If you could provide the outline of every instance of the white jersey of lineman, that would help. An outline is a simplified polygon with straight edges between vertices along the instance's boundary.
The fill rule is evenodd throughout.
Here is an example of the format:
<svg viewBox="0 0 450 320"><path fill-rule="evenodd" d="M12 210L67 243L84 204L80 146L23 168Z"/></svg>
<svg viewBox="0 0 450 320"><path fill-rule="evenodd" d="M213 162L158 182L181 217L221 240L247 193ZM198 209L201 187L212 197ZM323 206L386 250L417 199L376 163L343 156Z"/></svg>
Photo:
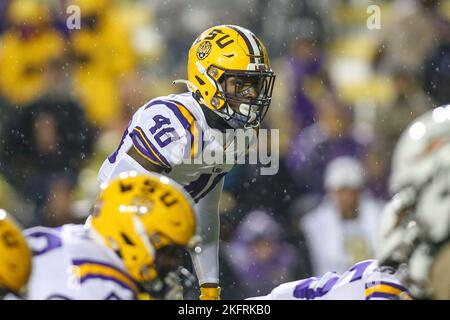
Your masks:
<svg viewBox="0 0 450 320"><path fill-rule="evenodd" d="M31 277L28 286L27 299L35 300L48 299L72 299L95 300L118 299L126 300L135 299L138 293L138 288L136 284L125 271L123 263L110 249L94 240L89 230L83 225L68 224L58 228L33 227L24 232L30 247L33 253Z"/></svg>
<svg viewBox="0 0 450 320"><path fill-rule="evenodd" d="M152 100L139 109L133 116L117 150L105 160L98 174L98 179L100 183L108 181L120 173L120 167L129 169L129 165L124 165L124 156L131 147L135 148L137 152L151 163L164 168L166 175L182 185L192 197L196 203L211 191L221 182L223 176L232 169L233 165L229 160L228 164L222 159L221 163L208 164L205 159L205 155L221 154L225 157L233 158L235 154L235 142L233 138L224 151L225 139L216 139L221 136L219 130L212 128L208 125L200 105L190 93L185 93L160 97ZM181 160L186 159L196 159L201 159L197 162L187 163ZM143 170L135 163L138 172Z"/></svg>
<svg viewBox="0 0 450 320"><path fill-rule="evenodd" d="M269 295L250 298L248 300L375 300L410 299L408 292L391 268L380 268L376 260L366 260L356 264L341 275L334 272L329 272L321 277L313 277L282 284L274 289Z"/></svg>

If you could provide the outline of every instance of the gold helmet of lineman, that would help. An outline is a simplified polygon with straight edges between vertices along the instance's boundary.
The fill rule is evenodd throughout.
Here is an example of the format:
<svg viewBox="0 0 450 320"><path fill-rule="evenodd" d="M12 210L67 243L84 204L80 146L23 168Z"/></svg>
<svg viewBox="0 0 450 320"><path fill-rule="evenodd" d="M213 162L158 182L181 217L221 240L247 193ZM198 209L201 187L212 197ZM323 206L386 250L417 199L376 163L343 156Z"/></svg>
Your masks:
<svg viewBox="0 0 450 320"><path fill-rule="evenodd" d="M102 185L102 189L92 210L91 226L95 232L109 248L115 251L122 260L126 269L132 278L143 285L151 285L154 281L163 279L166 274L179 267L179 260L180 251L185 248L192 248L200 243L196 232L197 222L193 207L193 202L187 193L169 178L156 174L140 175L133 171L123 173L111 183ZM168 263L167 259L174 261L176 265Z"/></svg>
<svg viewBox="0 0 450 320"><path fill-rule="evenodd" d="M248 127L257 127L263 119L270 105L275 76L271 69L267 52L265 46L252 32L242 27L231 25L221 25L210 28L202 33L194 42L189 51L187 71L188 77L187 86L201 104L214 111L227 121L233 128Z"/></svg>
<svg viewBox="0 0 450 320"><path fill-rule="evenodd" d="M20 294L27 284L31 270L31 252L25 239L20 229L9 215L4 210L0 209L0 296L10 291L16 294Z"/></svg>

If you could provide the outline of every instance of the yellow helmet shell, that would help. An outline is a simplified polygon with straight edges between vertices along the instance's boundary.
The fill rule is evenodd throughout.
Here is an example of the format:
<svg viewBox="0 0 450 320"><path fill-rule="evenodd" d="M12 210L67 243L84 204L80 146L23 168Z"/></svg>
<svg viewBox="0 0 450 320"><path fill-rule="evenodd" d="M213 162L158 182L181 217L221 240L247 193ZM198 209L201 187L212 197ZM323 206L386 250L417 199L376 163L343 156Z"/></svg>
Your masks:
<svg viewBox="0 0 450 320"><path fill-rule="evenodd" d="M21 230L8 215L4 210L0 209L0 286L8 289L14 292L18 293L26 286L31 272L31 252Z"/></svg>
<svg viewBox="0 0 450 320"><path fill-rule="evenodd" d="M130 275L137 281L150 281L158 276L154 267L155 250L169 245L187 246L196 233L196 220L193 207L193 203L189 196L169 178L155 174L139 175L135 172L122 173L122 174L108 185L104 185L93 209L91 220L92 227L103 240L108 247L119 253Z"/></svg>
<svg viewBox="0 0 450 320"><path fill-rule="evenodd" d="M225 71L240 71L261 70L270 71L270 64L266 49L262 42L250 31L242 27L230 25L220 25L208 29L201 34L194 42L189 51L187 72L190 85L190 91L199 93L203 102L209 109L216 110L223 108L225 104L222 99L217 99L220 95L219 86L218 81Z"/></svg>

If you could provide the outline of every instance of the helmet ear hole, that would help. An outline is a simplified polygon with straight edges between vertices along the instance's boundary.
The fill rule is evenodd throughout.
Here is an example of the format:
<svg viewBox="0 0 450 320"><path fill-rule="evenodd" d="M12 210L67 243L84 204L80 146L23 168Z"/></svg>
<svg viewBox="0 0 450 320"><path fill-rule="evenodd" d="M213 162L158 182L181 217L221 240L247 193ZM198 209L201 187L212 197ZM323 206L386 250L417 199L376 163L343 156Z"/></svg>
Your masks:
<svg viewBox="0 0 450 320"><path fill-rule="evenodd" d="M200 85L205 85L205 83L200 77L196 75L195 78Z"/></svg>

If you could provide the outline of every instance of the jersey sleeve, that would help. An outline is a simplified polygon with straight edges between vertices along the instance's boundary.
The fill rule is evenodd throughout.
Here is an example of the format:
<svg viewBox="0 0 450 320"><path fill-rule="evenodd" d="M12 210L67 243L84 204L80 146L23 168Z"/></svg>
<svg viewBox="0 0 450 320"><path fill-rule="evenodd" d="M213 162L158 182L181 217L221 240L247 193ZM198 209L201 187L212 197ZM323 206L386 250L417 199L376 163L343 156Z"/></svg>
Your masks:
<svg viewBox="0 0 450 320"><path fill-rule="evenodd" d="M186 159L192 158L198 148L200 132L193 116L188 109L179 102L162 99L157 99L150 102L139 111L135 120L129 130L133 146L140 155L152 164L162 167L166 172L170 172L173 167L181 163Z"/></svg>

